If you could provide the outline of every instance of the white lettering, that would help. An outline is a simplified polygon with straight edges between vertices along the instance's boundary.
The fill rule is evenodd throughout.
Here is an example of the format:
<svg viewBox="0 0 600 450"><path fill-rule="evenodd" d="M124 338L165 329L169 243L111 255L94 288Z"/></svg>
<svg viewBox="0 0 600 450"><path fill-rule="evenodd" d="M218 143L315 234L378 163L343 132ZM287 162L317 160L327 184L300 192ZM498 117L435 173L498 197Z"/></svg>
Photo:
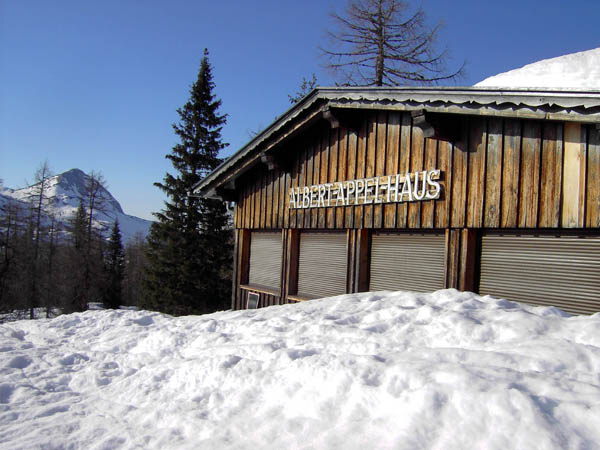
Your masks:
<svg viewBox="0 0 600 450"><path fill-rule="evenodd" d="M363 204L368 204L373 203L373 199L369 197L372 193L372 185L369 183L373 181L372 177L371 179L369 179L365 180L364 199Z"/></svg>
<svg viewBox="0 0 600 450"><path fill-rule="evenodd" d="M324 185L319 185L318 190L318 206L321 207L325 207L325 202L324 200L325 196L326 188Z"/></svg>
<svg viewBox="0 0 600 450"><path fill-rule="evenodd" d="M379 198L380 183L379 185L379 177L376 177L375 180L375 186L374 199L374 203L381 203L384 201Z"/></svg>
<svg viewBox="0 0 600 450"><path fill-rule="evenodd" d="M408 194L408 201L413 201L412 192L412 187L411 182L410 175L408 172L405 176L405 177L401 193L401 197L400 201L405 201L404 198L404 194Z"/></svg>
<svg viewBox="0 0 600 450"><path fill-rule="evenodd" d="M441 190L440 182L433 181L439 179L440 175L440 170L434 170L427 173L427 184L433 188L433 193L428 189L426 195L427 199L435 199L439 198Z"/></svg>
<svg viewBox="0 0 600 450"><path fill-rule="evenodd" d="M316 207L319 205L316 203L317 191L318 187L314 186L312 186L310 190L310 200L309 204L312 209L312 207Z"/></svg>
<svg viewBox="0 0 600 450"><path fill-rule="evenodd" d="M342 200L341 201L343 207L346 203L344 193L344 188L343 183L340 182L338 185L337 193L338 195L336 199L336 207L338 204L338 200Z"/></svg>
<svg viewBox="0 0 600 450"><path fill-rule="evenodd" d="M441 170L435 170L391 175L380 177L365 178L341 182L317 184L309 186L290 188L288 202L290 208L303 209L308 208L338 206L377 204L386 203L438 199L441 194L442 187L440 183Z"/></svg>
<svg viewBox="0 0 600 450"><path fill-rule="evenodd" d="M349 181L347 184L347 190L346 195L347 193L346 201L346 205L349 205L350 203L352 198L352 194L354 194L356 190L356 183L353 181Z"/></svg>
<svg viewBox="0 0 600 450"><path fill-rule="evenodd" d="M425 197L426 191L426 172L424 171L422 172L416 172L415 174L414 195L414 199L417 200L421 200ZM421 189L419 192L419 180L420 174L422 179L421 184Z"/></svg>
<svg viewBox="0 0 600 450"><path fill-rule="evenodd" d="M308 187L304 187L302 192L303 196L302 204L302 208L308 208L310 205L310 190Z"/></svg>
<svg viewBox="0 0 600 450"><path fill-rule="evenodd" d="M364 192L365 188L365 180L363 179L357 179L359 180L355 180L356 189L355 194L355 205L359 205L360 194Z"/></svg>

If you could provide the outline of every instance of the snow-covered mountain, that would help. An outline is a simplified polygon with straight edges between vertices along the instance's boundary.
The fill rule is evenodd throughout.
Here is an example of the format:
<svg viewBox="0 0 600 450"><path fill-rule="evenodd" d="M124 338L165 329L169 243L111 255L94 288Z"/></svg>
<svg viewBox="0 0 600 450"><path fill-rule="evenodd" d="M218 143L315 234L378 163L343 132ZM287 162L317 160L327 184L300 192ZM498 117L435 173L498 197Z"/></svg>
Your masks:
<svg viewBox="0 0 600 450"><path fill-rule="evenodd" d="M600 90L600 48L589 50L565 55L532 63L517 69L502 73L485 79L474 86L481 87L535 88L589 89Z"/></svg>
<svg viewBox="0 0 600 450"><path fill-rule="evenodd" d="M84 196L89 176L79 169L72 169L46 180L44 191L44 209L48 215L53 214L59 223L66 224L75 214L81 200ZM145 238L148 232L151 221L125 214L120 204L109 191L101 187L98 195L103 206L103 210L94 212L94 226L108 234L113 222L118 219L124 242L126 242L140 232ZM20 189L0 188L0 210L9 202L15 202L24 208L28 207L32 197L40 190L38 184ZM44 220L49 221L48 216Z"/></svg>

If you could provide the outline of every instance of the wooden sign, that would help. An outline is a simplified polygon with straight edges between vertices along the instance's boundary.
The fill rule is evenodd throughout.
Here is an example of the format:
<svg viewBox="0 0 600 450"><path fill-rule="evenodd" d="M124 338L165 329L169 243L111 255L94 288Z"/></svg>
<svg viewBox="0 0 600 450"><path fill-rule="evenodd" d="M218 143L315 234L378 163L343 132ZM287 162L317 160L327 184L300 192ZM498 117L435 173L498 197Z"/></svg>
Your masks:
<svg viewBox="0 0 600 450"><path fill-rule="evenodd" d="M291 188L289 192L289 208L294 209L300 209L328 207L407 202L436 199L440 197L441 191L441 186L439 182L441 170L430 170L411 173L390 175L377 177Z"/></svg>

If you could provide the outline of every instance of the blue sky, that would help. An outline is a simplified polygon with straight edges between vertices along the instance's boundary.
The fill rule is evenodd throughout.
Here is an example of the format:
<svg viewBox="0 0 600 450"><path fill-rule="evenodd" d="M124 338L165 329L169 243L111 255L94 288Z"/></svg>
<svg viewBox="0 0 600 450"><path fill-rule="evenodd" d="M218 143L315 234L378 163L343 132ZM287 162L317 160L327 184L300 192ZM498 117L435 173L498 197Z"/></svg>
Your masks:
<svg viewBox="0 0 600 450"><path fill-rule="evenodd" d="M264 1L121 0L83 1L58 0L54 1L0 0L0 176L6 187L24 187L45 158L57 174L71 168L101 171L126 212L146 218L163 207L163 194L151 184L173 169L164 157L177 141L170 125L178 119L175 110L187 101L189 87L196 77L204 47L209 48L217 95L222 101L221 112L229 115L223 131L224 140L230 144L223 156L231 155L249 140L249 133L265 127L290 106L287 95L295 92L303 78L315 73L320 85L333 85L333 77L321 67L317 47L325 42L330 10L343 11L346 0ZM494 2L458 0L423 0L429 21L446 23L438 42L452 50L451 67L467 60L467 76L457 84L470 85L492 75L542 59L599 47L598 21L600 4L597 0L530 0Z"/></svg>

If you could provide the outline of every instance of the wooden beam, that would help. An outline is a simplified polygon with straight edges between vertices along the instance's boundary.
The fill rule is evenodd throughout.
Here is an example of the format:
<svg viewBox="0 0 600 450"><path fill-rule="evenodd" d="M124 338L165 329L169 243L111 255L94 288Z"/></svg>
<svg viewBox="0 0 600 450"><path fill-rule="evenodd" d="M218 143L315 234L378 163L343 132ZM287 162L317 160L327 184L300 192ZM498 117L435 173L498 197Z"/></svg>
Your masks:
<svg viewBox="0 0 600 450"><path fill-rule="evenodd" d="M458 116L438 114L421 109L410 112L413 120L413 125L422 129L424 137L445 141L454 142L461 138L461 120Z"/></svg>
<svg viewBox="0 0 600 450"><path fill-rule="evenodd" d="M262 163L266 165L267 165L269 171L274 170L279 167L278 161L277 161L276 157L272 154L270 154L262 153L260 157Z"/></svg>
<svg viewBox="0 0 600 450"><path fill-rule="evenodd" d="M233 202L238 200L238 196L236 191L231 189L221 188L217 188L215 191L215 197L223 201Z"/></svg>
<svg viewBox="0 0 600 450"><path fill-rule="evenodd" d="M333 108L327 105L327 106L322 107L322 118L329 122L331 129L344 128L348 129L357 133L360 127L362 119L362 112L359 110L355 110L343 108Z"/></svg>
<svg viewBox="0 0 600 450"><path fill-rule="evenodd" d="M329 122L330 124L331 129L335 129L340 127L340 122L335 113L329 107L325 107L323 110L323 118Z"/></svg>
<svg viewBox="0 0 600 450"><path fill-rule="evenodd" d="M269 171L278 169L284 172L289 172L291 167L292 159L289 154L281 152L268 152L270 153L263 152L260 156L261 162L266 165Z"/></svg>
<svg viewBox="0 0 600 450"><path fill-rule="evenodd" d="M411 112L411 116L413 120L413 125L421 129L423 133L423 137L428 138L432 138L436 135L433 125L427 121L426 110L419 110Z"/></svg>

